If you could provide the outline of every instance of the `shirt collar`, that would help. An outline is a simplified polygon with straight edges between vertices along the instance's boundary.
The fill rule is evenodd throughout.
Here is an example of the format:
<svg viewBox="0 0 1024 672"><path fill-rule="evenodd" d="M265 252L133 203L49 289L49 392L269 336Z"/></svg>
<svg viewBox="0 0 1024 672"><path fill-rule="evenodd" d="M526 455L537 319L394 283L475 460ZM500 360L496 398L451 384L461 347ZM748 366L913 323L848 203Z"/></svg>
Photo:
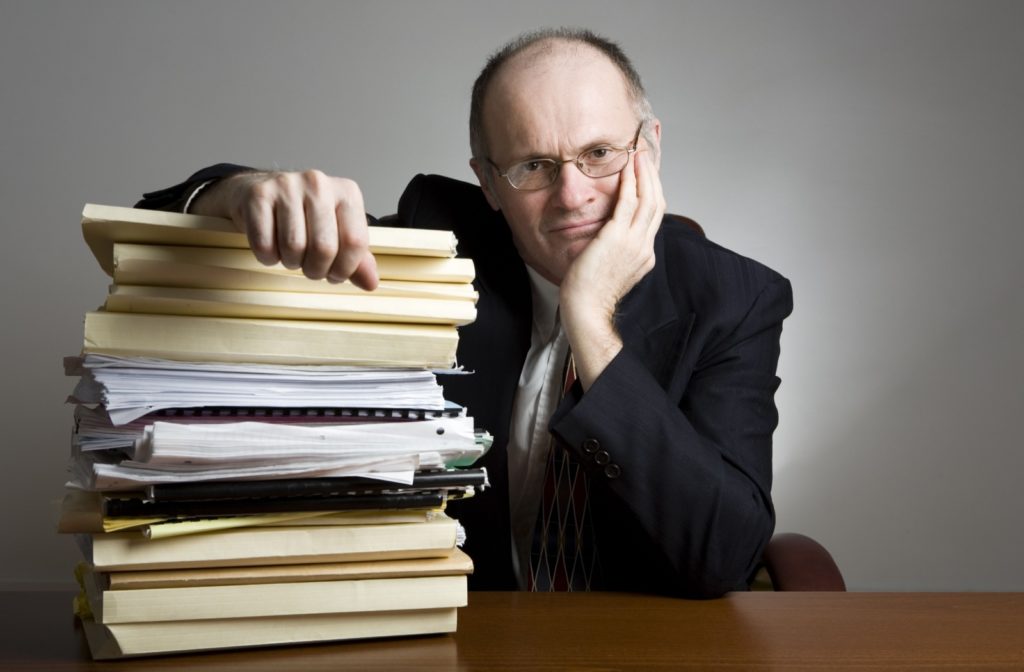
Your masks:
<svg viewBox="0 0 1024 672"><path fill-rule="evenodd" d="M526 267L530 280L533 303L533 327L546 341L556 336L556 317L559 301L559 287L542 277L538 272L528 265Z"/></svg>

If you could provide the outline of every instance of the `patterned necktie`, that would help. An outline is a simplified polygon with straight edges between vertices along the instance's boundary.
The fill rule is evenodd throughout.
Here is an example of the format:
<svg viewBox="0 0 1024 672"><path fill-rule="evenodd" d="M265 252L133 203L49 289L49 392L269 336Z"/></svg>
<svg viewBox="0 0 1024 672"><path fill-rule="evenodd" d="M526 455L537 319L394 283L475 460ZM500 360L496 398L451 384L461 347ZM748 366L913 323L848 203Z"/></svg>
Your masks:
<svg viewBox="0 0 1024 672"><path fill-rule="evenodd" d="M531 547L529 574L527 578L528 589L532 591L591 591L597 560L589 501L589 485L585 472L560 443L552 436L544 478L542 500ZM567 357L562 396L570 389L576 378L571 352Z"/></svg>

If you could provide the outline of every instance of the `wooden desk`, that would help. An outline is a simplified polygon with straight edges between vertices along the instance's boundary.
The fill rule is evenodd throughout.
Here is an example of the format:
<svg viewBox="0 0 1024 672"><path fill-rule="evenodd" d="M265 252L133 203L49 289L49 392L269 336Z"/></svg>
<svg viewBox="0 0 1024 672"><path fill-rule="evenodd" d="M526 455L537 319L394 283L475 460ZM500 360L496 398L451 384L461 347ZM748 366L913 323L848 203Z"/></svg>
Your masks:
<svg viewBox="0 0 1024 672"><path fill-rule="evenodd" d="M277 672L292 670L385 670L432 671L455 670L906 670L1024 670L1024 594L744 593L706 602L617 594L471 593L469 606L460 611L459 632L450 636L268 649L95 663L89 660L84 641L70 617L70 595L62 593L0 592L0 670L159 670Z"/></svg>

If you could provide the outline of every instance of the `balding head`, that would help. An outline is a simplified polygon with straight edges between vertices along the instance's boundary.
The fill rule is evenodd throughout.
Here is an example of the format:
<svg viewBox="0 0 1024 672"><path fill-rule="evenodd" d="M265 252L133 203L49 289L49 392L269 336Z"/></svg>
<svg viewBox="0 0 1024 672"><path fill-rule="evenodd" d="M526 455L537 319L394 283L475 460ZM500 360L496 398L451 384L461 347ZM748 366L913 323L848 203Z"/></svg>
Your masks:
<svg viewBox="0 0 1024 672"><path fill-rule="evenodd" d="M559 284L571 264L612 216L618 196L621 172L626 169L634 152L648 152L656 169L660 128L659 121L648 115L644 97L637 98L629 77L607 51L588 41L559 34L522 37L492 59L474 88L474 157L469 161L492 208L502 211L522 260L551 282ZM609 173L592 165L608 154L616 162ZM526 185L519 177L541 170L541 184Z"/></svg>
<svg viewBox="0 0 1024 672"><path fill-rule="evenodd" d="M589 31L573 29L559 28L542 30L524 34L507 44L492 55L474 83L471 101L470 122L470 141L473 157L480 160L488 156L489 148L485 124L489 94L493 91L495 82L510 68L559 67L559 59L563 65L573 59L598 57L608 60L621 74L622 82L634 107L638 121L652 118L653 114L638 73L628 58L618 45Z"/></svg>

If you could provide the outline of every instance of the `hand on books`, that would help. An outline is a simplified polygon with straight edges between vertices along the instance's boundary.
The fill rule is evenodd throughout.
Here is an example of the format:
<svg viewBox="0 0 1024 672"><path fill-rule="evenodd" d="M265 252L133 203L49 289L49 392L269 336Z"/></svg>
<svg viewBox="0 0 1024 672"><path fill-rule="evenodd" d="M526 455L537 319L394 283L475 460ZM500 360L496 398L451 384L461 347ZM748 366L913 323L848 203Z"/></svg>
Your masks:
<svg viewBox="0 0 1024 672"><path fill-rule="evenodd" d="M200 193L190 211L194 213L231 218L246 235L257 260L269 266L278 262L291 269L301 268L306 277L339 282L350 280L362 289L373 290L379 281L375 259L367 246L369 235L361 191L355 181L329 176L318 170L300 172L247 172L228 177Z"/></svg>
<svg viewBox="0 0 1024 672"><path fill-rule="evenodd" d="M622 348L622 341L614 327L614 315L619 301L655 266L654 241L666 208L660 179L652 152L642 150L633 155L621 174L618 199L612 216L570 266L560 286L560 317L572 349L578 378L586 391Z"/></svg>

